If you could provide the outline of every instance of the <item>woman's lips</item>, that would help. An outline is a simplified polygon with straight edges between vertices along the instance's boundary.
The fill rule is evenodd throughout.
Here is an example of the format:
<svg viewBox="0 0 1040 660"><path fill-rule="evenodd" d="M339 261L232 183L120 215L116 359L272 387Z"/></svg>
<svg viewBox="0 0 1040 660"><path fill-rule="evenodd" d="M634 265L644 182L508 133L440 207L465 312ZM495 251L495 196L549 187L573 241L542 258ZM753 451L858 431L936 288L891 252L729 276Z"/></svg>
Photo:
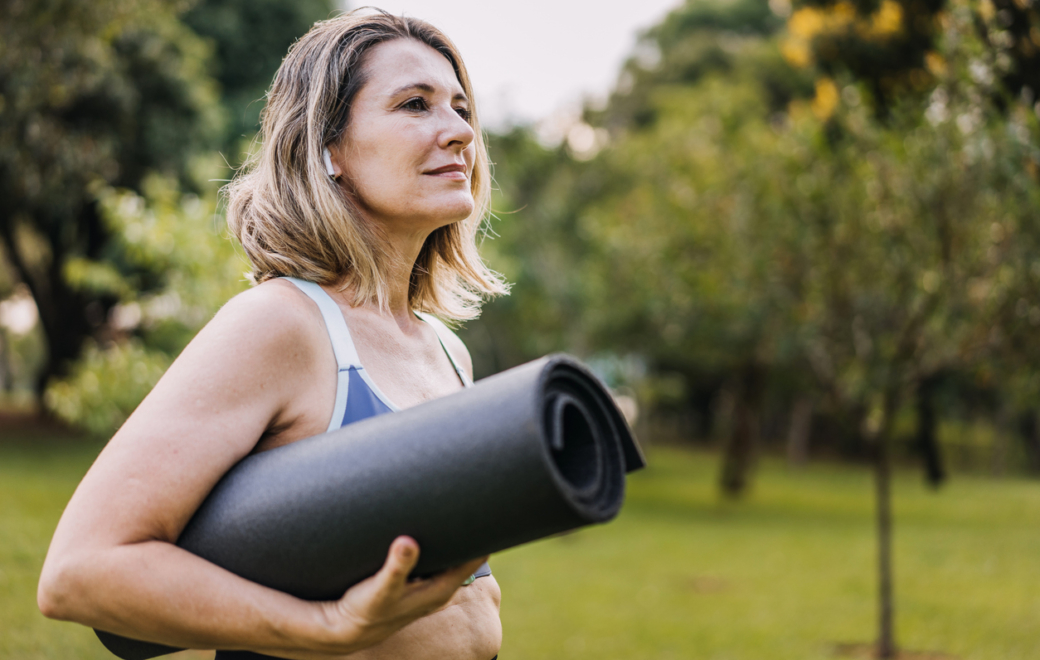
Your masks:
<svg viewBox="0 0 1040 660"><path fill-rule="evenodd" d="M450 164L435 169L424 172L425 175L436 176L453 180L464 181L468 179L466 171L467 169L464 164Z"/></svg>

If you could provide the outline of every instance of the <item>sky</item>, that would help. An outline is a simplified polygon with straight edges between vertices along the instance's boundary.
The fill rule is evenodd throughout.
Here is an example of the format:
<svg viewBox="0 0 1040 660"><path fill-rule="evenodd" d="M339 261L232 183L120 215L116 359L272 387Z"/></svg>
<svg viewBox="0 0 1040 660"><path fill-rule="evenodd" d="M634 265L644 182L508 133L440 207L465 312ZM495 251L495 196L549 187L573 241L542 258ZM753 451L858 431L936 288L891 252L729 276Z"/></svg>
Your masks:
<svg viewBox="0 0 1040 660"><path fill-rule="evenodd" d="M604 99L615 83L622 64L633 51L639 31L658 22L672 9L681 4L683 0L459 0L370 0L371 4L395 14L404 14L426 20L449 35L461 52L472 79L482 124L489 129L500 129L512 123L566 122L567 117L575 117L584 98ZM370 2L355 0L349 6L362 6Z"/></svg>

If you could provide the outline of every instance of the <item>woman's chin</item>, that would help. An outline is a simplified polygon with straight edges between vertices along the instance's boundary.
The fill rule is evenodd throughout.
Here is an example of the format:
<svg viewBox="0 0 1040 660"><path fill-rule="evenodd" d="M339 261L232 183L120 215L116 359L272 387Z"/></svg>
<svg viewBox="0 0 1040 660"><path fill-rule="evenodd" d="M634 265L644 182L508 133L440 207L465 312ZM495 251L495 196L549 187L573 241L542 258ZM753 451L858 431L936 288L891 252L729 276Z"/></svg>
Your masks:
<svg viewBox="0 0 1040 660"><path fill-rule="evenodd" d="M363 206L364 213L369 220L385 224L388 228L397 227L407 231L431 231L468 219L476 207L471 196L458 199L441 199L419 206L395 208L389 205L383 207Z"/></svg>
<svg viewBox="0 0 1040 660"><path fill-rule="evenodd" d="M473 213L475 206L472 197L467 195L464 199L446 200L445 203L437 205L437 213L433 214L440 226L444 226L465 220Z"/></svg>

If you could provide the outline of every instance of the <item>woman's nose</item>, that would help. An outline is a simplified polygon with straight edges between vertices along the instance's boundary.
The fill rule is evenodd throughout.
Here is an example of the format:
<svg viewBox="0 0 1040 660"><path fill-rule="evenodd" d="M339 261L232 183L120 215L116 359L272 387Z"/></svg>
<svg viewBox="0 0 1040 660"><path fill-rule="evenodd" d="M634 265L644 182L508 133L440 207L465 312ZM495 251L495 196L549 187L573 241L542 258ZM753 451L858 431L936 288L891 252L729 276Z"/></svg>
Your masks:
<svg viewBox="0 0 1040 660"><path fill-rule="evenodd" d="M443 123L440 129L439 141L441 146L445 148L457 147L463 149L467 147L473 142L475 135L473 128L454 108L449 108L441 113Z"/></svg>

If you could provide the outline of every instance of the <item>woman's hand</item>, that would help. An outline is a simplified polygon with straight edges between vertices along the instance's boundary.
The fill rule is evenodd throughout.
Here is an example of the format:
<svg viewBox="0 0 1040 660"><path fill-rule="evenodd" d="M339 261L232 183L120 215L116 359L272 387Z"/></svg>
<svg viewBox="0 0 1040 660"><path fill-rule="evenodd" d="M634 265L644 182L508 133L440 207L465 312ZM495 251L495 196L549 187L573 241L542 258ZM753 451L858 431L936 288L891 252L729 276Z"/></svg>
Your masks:
<svg viewBox="0 0 1040 660"><path fill-rule="evenodd" d="M348 656L350 660L444 660L488 660L498 654L502 644L502 628L499 613L501 591L495 578L489 575L478 579L470 585L456 590L450 601L443 607L411 623L380 643Z"/></svg>
<svg viewBox="0 0 1040 660"><path fill-rule="evenodd" d="M324 603L331 641L328 650L332 653L348 653L374 645L386 639L408 624L445 606L463 583L487 558L481 557L427 579L409 581L408 576L418 561L419 551L417 543L408 536L397 537L391 546L385 563L378 573L350 588L340 600Z"/></svg>

